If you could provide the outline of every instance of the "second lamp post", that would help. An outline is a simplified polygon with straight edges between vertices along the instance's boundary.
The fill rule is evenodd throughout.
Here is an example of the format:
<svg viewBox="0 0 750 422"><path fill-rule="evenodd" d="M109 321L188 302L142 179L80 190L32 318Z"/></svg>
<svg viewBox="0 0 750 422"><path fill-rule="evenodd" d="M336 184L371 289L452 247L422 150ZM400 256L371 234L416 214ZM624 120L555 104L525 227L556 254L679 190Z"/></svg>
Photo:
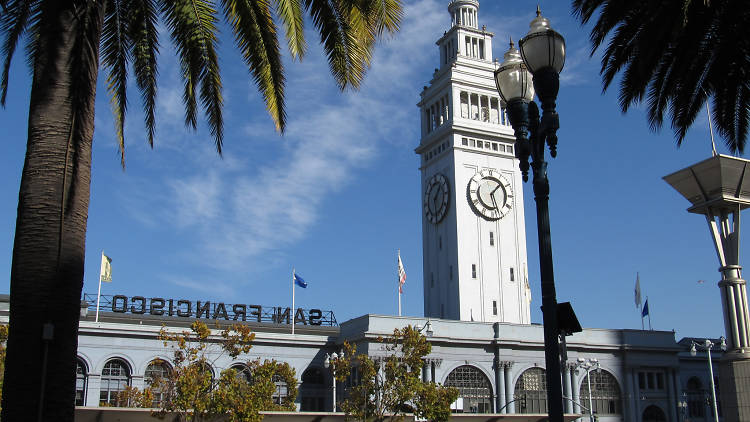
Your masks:
<svg viewBox="0 0 750 422"><path fill-rule="evenodd" d="M529 33L519 41L520 52L512 45L504 57L504 61L495 72L495 79L500 96L505 101L509 119L515 133L516 140L515 155L519 159L524 181L528 180L529 158L533 172L533 186L537 208L537 221L540 267L548 407L548 414L550 422L563 422L563 412L559 336L549 217L549 182L547 176L545 156L545 145L549 147L551 156L556 157L557 133L559 121L555 108L559 84L559 74L565 63L565 42L562 36L550 28L548 20L537 10L537 17L531 22ZM542 112L541 119L538 108L533 99L535 89L541 103Z"/></svg>

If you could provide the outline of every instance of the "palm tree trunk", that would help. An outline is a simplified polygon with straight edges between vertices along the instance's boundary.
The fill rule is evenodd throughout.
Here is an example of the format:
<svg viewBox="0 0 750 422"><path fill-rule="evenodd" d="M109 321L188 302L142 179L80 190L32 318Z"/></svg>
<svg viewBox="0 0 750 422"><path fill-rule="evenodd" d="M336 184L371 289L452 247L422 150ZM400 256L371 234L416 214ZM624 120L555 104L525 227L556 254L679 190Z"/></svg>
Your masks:
<svg viewBox="0 0 750 422"><path fill-rule="evenodd" d="M54 0L43 2L40 34L36 51L30 103L27 149L20 188L10 285L10 325L2 402L2 421L44 420L49 421L72 421L74 414L77 339L81 292L83 283L86 227L89 199L96 74L98 70L98 34L101 30L100 5L88 5L83 1ZM81 80L94 74L90 89L81 90ZM52 329L52 339L43 340L44 325ZM46 355L46 370L42 372ZM94 44L88 41L96 36Z"/></svg>

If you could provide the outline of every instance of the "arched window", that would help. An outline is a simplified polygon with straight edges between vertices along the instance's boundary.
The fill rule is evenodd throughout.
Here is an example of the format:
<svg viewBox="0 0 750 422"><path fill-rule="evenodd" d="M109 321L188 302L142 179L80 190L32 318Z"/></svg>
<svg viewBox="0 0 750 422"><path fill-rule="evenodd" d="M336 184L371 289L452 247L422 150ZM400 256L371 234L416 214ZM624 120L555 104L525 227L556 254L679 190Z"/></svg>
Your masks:
<svg viewBox="0 0 750 422"><path fill-rule="evenodd" d="M310 367L302 374L300 391L301 401L301 411L325 411L325 399L327 391L325 384L325 379L323 371L317 367Z"/></svg>
<svg viewBox="0 0 750 422"><path fill-rule="evenodd" d="M470 365L463 365L453 370L448 376L445 383L446 386L455 387L459 389L459 396L457 400L451 407L453 412L458 413L488 413L492 412L492 388L489 380L482 371L475 367Z"/></svg>
<svg viewBox="0 0 750 422"><path fill-rule="evenodd" d="M117 399L117 395L127 387L130 383L130 371L127 364L123 361L119 359L114 359L107 362L102 370L100 390L100 406L116 406Z"/></svg>
<svg viewBox="0 0 750 422"><path fill-rule="evenodd" d="M518 413L536 413L545 414L548 412L547 401L547 390L545 370L541 368L535 367L523 372L516 383L514 391L514 397L516 409Z"/></svg>
<svg viewBox="0 0 750 422"><path fill-rule="evenodd" d="M692 418L699 417L704 417L705 413L706 393L703 387L702 383L698 377L692 377L687 381L686 392L688 408L688 416Z"/></svg>
<svg viewBox="0 0 750 422"><path fill-rule="evenodd" d="M663 410L658 407L654 405L650 405L643 411L642 420L644 422L667 422L666 416Z"/></svg>
<svg viewBox="0 0 750 422"><path fill-rule="evenodd" d="M250 382L250 372L249 368L245 365L241 364L236 364L231 366L231 370L232 368L236 373L236 377L245 381L246 382Z"/></svg>
<svg viewBox="0 0 750 422"><path fill-rule="evenodd" d="M593 409L595 415L617 415L622 414L622 402L620 388L614 376L607 371L599 369L589 373L591 380L591 398ZM584 406L581 413L586 414L590 413L585 408L589 407L589 395L588 380L584 376L579 392L579 399Z"/></svg>
<svg viewBox="0 0 750 422"><path fill-rule="evenodd" d="M77 358L76 363L76 382L75 405L78 406L85 406L87 386L87 377L88 375L86 366L84 362Z"/></svg>
<svg viewBox="0 0 750 422"><path fill-rule="evenodd" d="M171 371L170 366L164 361L160 359L156 359L147 366L145 373L145 379L147 386L151 387L153 398L152 407L160 407L163 401L165 392L168 386L158 383L162 380L165 380L169 375Z"/></svg>

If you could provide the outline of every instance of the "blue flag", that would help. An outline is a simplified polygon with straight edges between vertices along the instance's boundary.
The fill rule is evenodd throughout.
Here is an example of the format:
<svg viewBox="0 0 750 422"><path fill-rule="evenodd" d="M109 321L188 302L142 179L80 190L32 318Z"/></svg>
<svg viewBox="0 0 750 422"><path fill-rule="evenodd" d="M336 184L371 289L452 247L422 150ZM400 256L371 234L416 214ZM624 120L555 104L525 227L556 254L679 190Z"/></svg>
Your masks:
<svg viewBox="0 0 750 422"><path fill-rule="evenodd" d="M644 306L642 312L642 318L647 316L648 314L649 316L648 299L646 299L645 303L644 301Z"/></svg>
<svg viewBox="0 0 750 422"><path fill-rule="evenodd" d="M307 282L303 281L305 280L297 274L295 272L294 277L295 284L303 288L306 288L307 286Z"/></svg>

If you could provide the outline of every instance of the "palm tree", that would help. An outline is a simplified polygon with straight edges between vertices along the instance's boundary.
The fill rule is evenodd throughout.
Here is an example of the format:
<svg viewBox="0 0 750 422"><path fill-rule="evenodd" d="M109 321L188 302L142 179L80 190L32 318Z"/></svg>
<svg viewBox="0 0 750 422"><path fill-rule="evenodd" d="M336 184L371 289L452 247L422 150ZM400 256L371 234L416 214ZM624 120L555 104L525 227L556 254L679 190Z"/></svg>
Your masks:
<svg viewBox="0 0 750 422"><path fill-rule="evenodd" d="M573 0L573 10L584 25L599 11L598 18L591 31L592 54L606 42L601 65L604 91L621 73L619 99L621 108L625 113L630 106L646 99L648 120L653 131L659 129L668 110L678 146L684 139L688 130L708 98L712 99L712 114L719 132L732 152L743 152L748 133L748 122L750 115L750 35L746 29L746 23L750 17L750 6L746 0Z"/></svg>
<svg viewBox="0 0 750 422"><path fill-rule="evenodd" d="M127 102L127 72L132 68L143 105L149 144L153 145L158 49L157 23L162 20L179 57L184 86L185 124L196 128L199 100L220 154L223 140L222 87L217 50L217 25L222 14L233 33L235 42L279 131L285 129L284 74L275 19L284 27L287 45L292 57L301 60L306 49L303 27L305 13L309 15L322 43L333 75L340 88L358 88L369 66L376 40L385 34L397 32L402 15L401 0L0 0L0 33L4 35L2 50L4 65L0 85L0 100L4 106L11 59L21 38L26 40L28 60L33 72L30 101L27 148L20 189L11 274L10 331L2 401L2 421L21 421L38 414L39 420L73 421L77 335L84 268L85 237L89 198L95 91L100 62L107 73L107 88L113 103L121 156L124 164L124 124Z"/></svg>

